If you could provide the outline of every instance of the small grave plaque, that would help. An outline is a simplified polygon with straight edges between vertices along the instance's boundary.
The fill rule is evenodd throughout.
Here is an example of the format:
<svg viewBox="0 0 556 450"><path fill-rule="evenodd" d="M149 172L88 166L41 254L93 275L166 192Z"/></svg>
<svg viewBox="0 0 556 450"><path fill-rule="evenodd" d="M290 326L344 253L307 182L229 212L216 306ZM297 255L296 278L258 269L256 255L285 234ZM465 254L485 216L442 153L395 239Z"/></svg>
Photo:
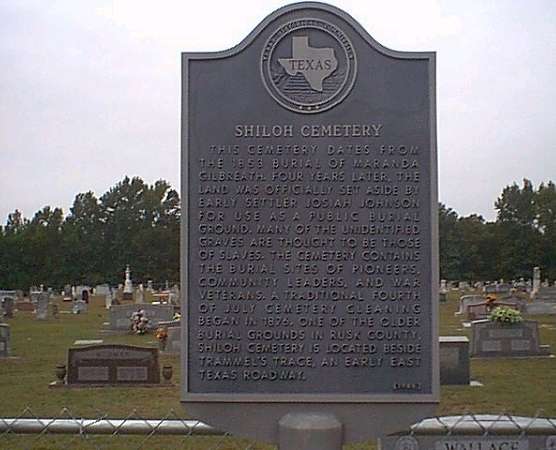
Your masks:
<svg viewBox="0 0 556 450"><path fill-rule="evenodd" d="M502 345L501 341L497 340L486 340L482 342L482 348L483 352L498 352L502 351Z"/></svg>
<svg viewBox="0 0 556 450"><path fill-rule="evenodd" d="M109 367L105 366L100 367L92 366L86 366L82 367L78 367L78 378L79 382L109 382Z"/></svg>
<svg viewBox="0 0 556 450"><path fill-rule="evenodd" d="M68 352L68 365L67 384L73 384L158 384L160 380L160 372L158 358L158 349L121 345L95 345L78 348L70 348Z"/></svg>
<svg viewBox="0 0 556 450"><path fill-rule="evenodd" d="M520 352L523 351L530 351L531 349L531 342L530 340L518 339L513 339L511 342L511 350Z"/></svg>
<svg viewBox="0 0 556 450"><path fill-rule="evenodd" d="M182 194L187 211L182 222L183 350L183 398L189 412L219 428L275 441L278 419L293 410L334 412L344 423L346 440L360 439L398 428L408 421L430 414L439 397L437 315L438 299L436 142L435 129L435 53L396 52L381 46L347 14L329 5L302 3L285 7L270 16L239 45L222 53L183 53ZM364 410L397 418L389 422L368 420ZM231 411L244 418L241 423L230 418Z"/></svg>

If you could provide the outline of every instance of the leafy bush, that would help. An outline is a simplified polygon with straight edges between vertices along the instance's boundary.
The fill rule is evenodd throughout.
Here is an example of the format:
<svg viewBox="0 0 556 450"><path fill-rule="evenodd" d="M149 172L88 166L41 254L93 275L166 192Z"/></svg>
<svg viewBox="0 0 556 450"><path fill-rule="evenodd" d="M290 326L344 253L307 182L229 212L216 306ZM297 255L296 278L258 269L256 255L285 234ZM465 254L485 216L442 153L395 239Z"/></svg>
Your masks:
<svg viewBox="0 0 556 450"><path fill-rule="evenodd" d="M519 323L523 321L522 317L521 312L512 308L503 306L499 306L492 311L489 316L489 320L493 322L497 322L502 324L509 325Z"/></svg>

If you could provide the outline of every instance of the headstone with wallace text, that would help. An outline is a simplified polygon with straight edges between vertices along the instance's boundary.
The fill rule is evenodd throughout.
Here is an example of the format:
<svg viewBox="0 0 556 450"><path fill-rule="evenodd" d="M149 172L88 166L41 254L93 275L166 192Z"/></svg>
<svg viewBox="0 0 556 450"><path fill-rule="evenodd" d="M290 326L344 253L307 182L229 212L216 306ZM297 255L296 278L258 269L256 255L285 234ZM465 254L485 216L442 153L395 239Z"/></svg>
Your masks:
<svg viewBox="0 0 556 450"><path fill-rule="evenodd" d="M435 54L391 51L378 43L356 22L341 10L319 3L299 3L282 8L265 19L242 43L228 51L213 53L183 53L182 196L187 212L182 223L183 347L183 399L189 413L219 429L277 442L279 420L299 412L333 415L343 428L343 441L359 440L393 432L432 413L439 397L437 316L438 280L435 94Z"/></svg>

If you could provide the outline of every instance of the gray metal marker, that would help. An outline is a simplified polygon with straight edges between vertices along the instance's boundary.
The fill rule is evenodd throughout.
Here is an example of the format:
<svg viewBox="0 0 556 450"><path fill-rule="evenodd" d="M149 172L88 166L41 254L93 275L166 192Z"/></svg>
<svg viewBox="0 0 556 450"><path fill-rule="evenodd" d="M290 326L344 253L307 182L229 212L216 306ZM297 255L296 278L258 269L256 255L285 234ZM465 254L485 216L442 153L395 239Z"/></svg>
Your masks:
<svg viewBox="0 0 556 450"><path fill-rule="evenodd" d="M266 18L240 45L219 53L182 53L182 228L181 233L182 325L182 400L188 413L219 429L265 441L279 442L282 449L340 448L342 443L386 436L432 414L439 399L438 364L438 263L435 56L433 52L397 52L381 46L347 13L323 3L298 3L281 8Z"/></svg>

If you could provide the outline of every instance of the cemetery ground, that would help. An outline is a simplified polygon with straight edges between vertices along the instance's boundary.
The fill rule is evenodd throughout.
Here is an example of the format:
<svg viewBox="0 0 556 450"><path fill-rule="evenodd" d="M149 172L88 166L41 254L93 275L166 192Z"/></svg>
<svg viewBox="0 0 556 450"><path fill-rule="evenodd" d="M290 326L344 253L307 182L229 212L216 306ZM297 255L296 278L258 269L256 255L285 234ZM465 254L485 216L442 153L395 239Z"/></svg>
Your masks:
<svg viewBox="0 0 556 450"><path fill-rule="evenodd" d="M88 313L76 315L70 313L71 303L59 303L61 312L58 319L50 317L45 321L36 321L33 313L18 311L13 319L9 319L12 335L12 355L18 357L0 361L0 417L117 418L139 419L186 418L186 414L179 402L180 356L160 355L160 366L173 365L173 386L148 387L61 388L49 389L49 383L56 380L55 369L57 364L66 363L68 349L75 340L103 339L105 344L114 343L158 347L153 333L142 335L103 335L100 331L107 320L107 311L100 305L91 304ZM510 414L514 415L556 417L556 358L487 358L471 360L471 379L479 381L484 386L442 386L438 415L459 415L469 413ZM273 447L229 437L198 437L186 438L157 436L150 439L144 448L232 449L269 449ZM63 442L71 442L71 448L102 448L138 448L146 437L94 437L95 444L83 443L74 436L55 436L42 439L38 448L49 449L61 448ZM459 292L453 291L448 294L448 301L440 304L440 336L470 336L470 328L463 328L461 316L453 315L458 307ZM556 316L534 316L540 323L541 343L551 345L551 353L556 353ZM36 436L0 435L0 448L25 448ZM355 449L370 449L371 445L346 446Z"/></svg>

